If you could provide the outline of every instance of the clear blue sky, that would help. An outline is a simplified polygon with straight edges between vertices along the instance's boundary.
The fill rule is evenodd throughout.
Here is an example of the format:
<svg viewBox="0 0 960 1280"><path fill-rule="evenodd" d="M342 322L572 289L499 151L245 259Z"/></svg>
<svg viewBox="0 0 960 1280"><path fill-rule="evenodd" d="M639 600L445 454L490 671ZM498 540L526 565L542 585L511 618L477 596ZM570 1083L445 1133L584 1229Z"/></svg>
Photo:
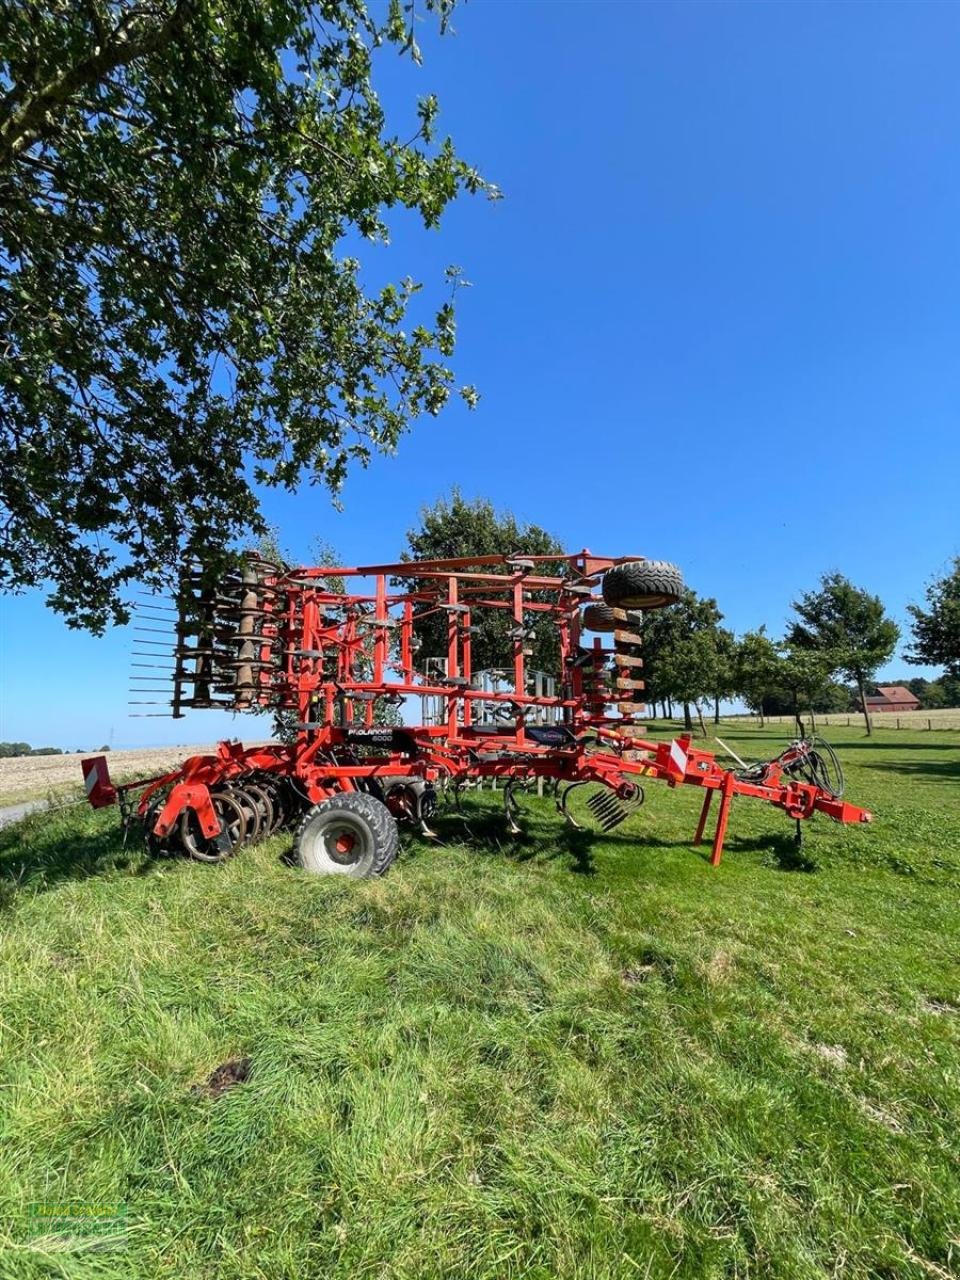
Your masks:
<svg viewBox="0 0 960 1280"><path fill-rule="evenodd" d="M897 618L960 547L960 77L960 6L952 4L499 3L476 0L455 13L456 34L440 42L424 23L422 69L386 57L380 86L404 130L416 93L438 92L444 128L506 195L500 204L465 199L435 234L400 225L390 250L377 250L370 272L439 283L446 263L461 263L474 286L462 296L457 371L483 392L477 412L458 407L415 428L395 459L380 460L348 481L339 515L319 490L266 498L266 509L295 557L319 534L355 564L395 557L420 507L458 484L550 529L570 547L677 560L698 592L716 596L732 628L782 627L792 598L834 568L881 595ZM0 738L75 746L208 741L222 731L257 736L258 725L206 712L181 721L127 719L128 632L97 640L68 631L37 597L3 601L3 716ZM899 659L884 674L908 671Z"/></svg>

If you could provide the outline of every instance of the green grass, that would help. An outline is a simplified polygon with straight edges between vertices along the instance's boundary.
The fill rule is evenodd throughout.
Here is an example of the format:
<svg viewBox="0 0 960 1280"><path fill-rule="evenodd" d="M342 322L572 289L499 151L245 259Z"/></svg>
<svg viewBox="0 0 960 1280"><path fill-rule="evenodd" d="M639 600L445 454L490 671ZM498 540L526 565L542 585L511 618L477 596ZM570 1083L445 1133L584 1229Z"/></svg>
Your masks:
<svg viewBox="0 0 960 1280"><path fill-rule="evenodd" d="M798 859L783 815L749 800L735 804L725 862L715 872L689 844L700 796L651 783L646 808L605 839L565 832L547 803L532 804L524 838L508 843L491 794L470 801L473 847L462 844L463 820L446 820L442 845L408 839L401 860L382 882L310 878L280 861L289 841L279 838L219 868L150 860L121 844L114 815L78 810L32 819L0 835L3 905L0 992L0 1275L287 1279L580 1277L950 1277L960 1273L960 910L960 747L955 736L905 733L868 744L855 729L831 732L848 768L850 798L875 810L875 826L847 830L817 819ZM85 1252L27 1238L27 1206L67 1200L127 1204L129 1231L124 1251ZM250 1056L252 1077L215 1100L194 1089L225 1059ZM773 753L776 735L723 729L722 737L754 756Z"/></svg>

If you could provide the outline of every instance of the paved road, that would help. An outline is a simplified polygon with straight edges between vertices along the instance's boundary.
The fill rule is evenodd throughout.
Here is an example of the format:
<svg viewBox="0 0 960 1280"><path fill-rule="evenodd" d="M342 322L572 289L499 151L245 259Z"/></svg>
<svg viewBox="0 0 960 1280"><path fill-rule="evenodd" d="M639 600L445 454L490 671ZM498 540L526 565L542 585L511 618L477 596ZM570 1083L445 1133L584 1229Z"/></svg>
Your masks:
<svg viewBox="0 0 960 1280"><path fill-rule="evenodd" d="M44 800L34 800L0 808L0 829L21 819L31 813L47 807L48 802Z"/></svg>

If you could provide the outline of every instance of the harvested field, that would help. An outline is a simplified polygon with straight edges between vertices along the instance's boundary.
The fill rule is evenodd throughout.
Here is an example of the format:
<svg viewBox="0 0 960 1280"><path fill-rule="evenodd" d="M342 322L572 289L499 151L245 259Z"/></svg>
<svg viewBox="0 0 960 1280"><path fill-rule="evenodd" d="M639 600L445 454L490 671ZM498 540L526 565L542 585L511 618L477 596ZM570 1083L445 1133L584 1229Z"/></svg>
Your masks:
<svg viewBox="0 0 960 1280"><path fill-rule="evenodd" d="M37 756L0 759L0 807L34 799L41 799L48 795L63 796L75 791L79 793L81 785L80 760L97 752L85 752L50 756ZM108 756L112 779L121 780L167 771L188 757L213 751L215 747L209 744L112 751Z"/></svg>

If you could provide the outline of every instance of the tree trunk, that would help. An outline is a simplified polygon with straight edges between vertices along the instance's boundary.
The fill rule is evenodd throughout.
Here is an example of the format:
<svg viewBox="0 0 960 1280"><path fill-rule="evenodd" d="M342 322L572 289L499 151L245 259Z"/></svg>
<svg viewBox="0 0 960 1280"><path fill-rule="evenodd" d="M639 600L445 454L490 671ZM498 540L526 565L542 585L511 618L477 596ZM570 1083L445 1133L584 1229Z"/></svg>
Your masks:
<svg viewBox="0 0 960 1280"><path fill-rule="evenodd" d="M672 700L668 695L667 702L668 714L668 718L672 720L673 718L673 707Z"/></svg>
<svg viewBox="0 0 960 1280"><path fill-rule="evenodd" d="M862 675L858 675L857 680L858 689L866 726L866 731L868 736L872 735L872 724L867 706L865 691L864 680Z"/></svg>
<svg viewBox="0 0 960 1280"><path fill-rule="evenodd" d="M796 727L801 738L805 737L805 730L799 710L799 701L797 691L793 692L793 709Z"/></svg>
<svg viewBox="0 0 960 1280"><path fill-rule="evenodd" d="M816 727L815 712L811 705L810 713L811 721L811 728L812 732L816 732Z"/></svg>
<svg viewBox="0 0 960 1280"><path fill-rule="evenodd" d="M707 737L707 732L703 716L701 705L698 700L695 705L703 737Z"/></svg>
<svg viewBox="0 0 960 1280"><path fill-rule="evenodd" d="M692 732L693 724L690 706L689 702L683 702L684 722L684 727L687 732Z"/></svg>
<svg viewBox="0 0 960 1280"><path fill-rule="evenodd" d="M765 723L763 703L762 704L762 700L759 707L759 724L761 728L765 728Z"/></svg>
<svg viewBox="0 0 960 1280"><path fill-rule="evenodd" d="M719 726L720 723L720 700L717 694L714 699L714 723Z"/></svg>

